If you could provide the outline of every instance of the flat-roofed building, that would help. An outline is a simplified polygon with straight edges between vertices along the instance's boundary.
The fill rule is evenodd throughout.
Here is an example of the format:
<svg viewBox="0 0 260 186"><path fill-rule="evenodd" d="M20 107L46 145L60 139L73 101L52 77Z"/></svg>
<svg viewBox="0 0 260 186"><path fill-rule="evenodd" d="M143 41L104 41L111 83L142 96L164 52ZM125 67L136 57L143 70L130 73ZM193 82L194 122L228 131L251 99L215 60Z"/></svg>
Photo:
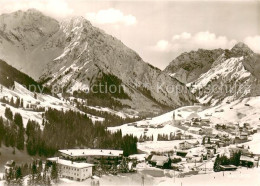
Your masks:
<svg viewBox="0 0 260 186"><path fill-rule="evenodd" d="M71 162L73 161L61 159L57 157L53 158L48 158L47 161L55 162L58 164L59 170L58 168L60 177L68 178L69 179L78 181L82 181L92 176L92 169L94 165L93 164L85 163Z"/></svg>

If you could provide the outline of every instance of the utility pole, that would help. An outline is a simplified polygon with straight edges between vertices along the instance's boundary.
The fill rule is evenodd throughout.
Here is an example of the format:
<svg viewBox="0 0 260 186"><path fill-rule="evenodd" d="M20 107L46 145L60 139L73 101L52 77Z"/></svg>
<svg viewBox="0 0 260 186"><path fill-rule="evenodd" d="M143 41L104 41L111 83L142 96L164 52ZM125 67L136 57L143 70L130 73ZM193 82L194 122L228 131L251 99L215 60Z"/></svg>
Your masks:
<svg viewBox="0 0 260 186"><path fill-rule="evenodd" d="M205 164L205 175L206 173L206 165L207 161Z"/></svg>
<svg viewBox="0 0 260 186"><path fill-rule="evenodd" d="M142 186L144 186L144 175L142 175Z"/></svg>
<svg viewBox="0 0 260 186"><path fill-rule="evenodd" d="M174 184L175 182L175 169L174 171Z"/></svg>

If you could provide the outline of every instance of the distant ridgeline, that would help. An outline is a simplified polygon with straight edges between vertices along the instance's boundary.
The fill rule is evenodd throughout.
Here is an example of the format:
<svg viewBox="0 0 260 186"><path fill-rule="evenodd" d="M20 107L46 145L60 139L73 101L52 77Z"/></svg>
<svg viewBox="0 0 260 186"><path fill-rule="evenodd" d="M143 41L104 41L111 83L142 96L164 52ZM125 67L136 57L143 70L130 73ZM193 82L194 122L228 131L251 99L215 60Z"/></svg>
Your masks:
<svg viewBox="0 0 260 186"><path fill-rule="evenodd" d="M0 84L9 88L15 87L14 86L14 82L16 82L26 87L26 88L31 91L42 92L39 90L43 90L43 93L50 93L50 90L38 83L30 77L27 75L21 72L15 68L7 64L5 61L1 60L0 61ZM35 87L34 89L30 90L29 87L30 85Z"/></svg>

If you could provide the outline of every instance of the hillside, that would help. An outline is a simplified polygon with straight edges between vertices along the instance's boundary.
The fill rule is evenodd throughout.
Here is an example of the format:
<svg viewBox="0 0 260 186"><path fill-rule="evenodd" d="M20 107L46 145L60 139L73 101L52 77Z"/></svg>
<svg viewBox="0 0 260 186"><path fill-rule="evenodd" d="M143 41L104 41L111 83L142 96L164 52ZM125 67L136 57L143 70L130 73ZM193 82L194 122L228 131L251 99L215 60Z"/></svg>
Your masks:
<svg viewBox="0 0 260 186"><path fill-rule="evenodd" d="M258 54L254 54L252 50L242 43L239 43L230 50L226 50L212 65L212 68L208 72L203 74L196 80L190 84L191 88L195 94L200 100L201 102L215 105L222 102L225 98L228 101L233 101L242 98L256 96L260 95L259 84L259 71L258 67L260 63L259 60L260 59ZM256 68L252 67L253 64Z"/></svg>
<svg viewBox="0 0 260 186"><path fill-rule="evenodd" d="M183 53L172 61L170 63L163 71L167 73L171 76L186 84L191 82L197 79L201 74L205 73L211 68L213 63L224 51L223 49L208 50L202 49L200 49L196 51L187 52Z"/></svg>

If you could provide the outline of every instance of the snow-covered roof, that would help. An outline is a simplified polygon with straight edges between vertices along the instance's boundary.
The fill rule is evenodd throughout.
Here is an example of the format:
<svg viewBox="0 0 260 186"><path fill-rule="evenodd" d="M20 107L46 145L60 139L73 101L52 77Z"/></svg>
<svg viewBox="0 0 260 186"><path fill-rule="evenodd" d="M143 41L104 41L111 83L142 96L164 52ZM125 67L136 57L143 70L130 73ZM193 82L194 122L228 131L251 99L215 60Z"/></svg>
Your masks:
<svg viewBox="0 0 260 186"><path fill-rule="evenodd" d="M189 127L189 129L187 130L192 131L201 131L203 129L196 127Z"/></svg>
<svg viewBox="0 0 260 186"><path fill-rule="evenodd" d="M93 164L85 163L80 163L74 162L67 160L56 158L49 158L46 160L53 161L54 161L58 164L72 167L77 168L84 168L91 167L95 166Z"/></svg>
<svg viewBox="0 0 260 186"><path fill-rule="evenodd" d="M169 158L165 156L153 155L151 159L151 161L155 162L162 161L167 162Z"/></svg>
<svg viewBox="0 0 260 186"><path fill-rule="evenodd" d="M66 150L59 150L59 152L65 154L69 156L76 157L93 156L119 156L123 154L123 151L121 150L116 150L100 149L68 149Z"/></svg>
<svg viewBox="0 0 260 186"><path fill-rule="evenodd" d="M200 116L195 112L194 112L190 114L186 119L190 120L191 119L196 118L200 118Z"/></svg>
<svg viewBox="0 0 260 186"><path fill-rule="evenodd" d="M254 162L254 159L247 156L245 156L241 155L240 160L241 161L243 161Z"/></svg>

